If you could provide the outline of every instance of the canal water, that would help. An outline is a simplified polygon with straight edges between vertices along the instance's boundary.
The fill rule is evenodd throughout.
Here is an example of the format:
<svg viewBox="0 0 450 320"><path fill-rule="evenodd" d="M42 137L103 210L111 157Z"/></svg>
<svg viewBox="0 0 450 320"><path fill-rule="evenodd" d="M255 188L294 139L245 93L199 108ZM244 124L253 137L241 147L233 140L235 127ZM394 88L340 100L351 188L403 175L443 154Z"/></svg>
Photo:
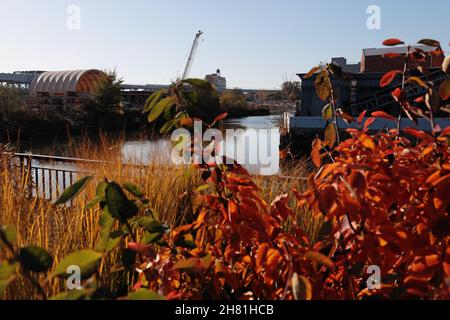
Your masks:
<svg viewBox="0 0 450 320"><path fill-rule="evenodd" d="M279 173L279 149L280 143L279 116L261 116L226 120L220 124L220 130L224 135L224 142L219 146L225 156L242 164L251 174L266 175L275 175ZM163 164L171 164L173 160L173 143L170 138L164 138L148 139L129 136L119 145L121 157L124 163L139 164L147 164L156 160ZM76 171L76 165L69 163L55 163L44 160L32 160L32 167L43 167L50 170L36 170L33 179L37 187L36 193L47 198L52 196L53 190L46 191L46 187L53 185L63 185L60 180L76 180L77 174L64 173L64 170ZM76 157L67 150L67 139L57 138L52 140L33 142L25 141L21 142L20 152L41 155L51 154L52 156L69 157ZM60 172L52 174L52 168ZM82 138L72 137L72 141Z"/></svg>

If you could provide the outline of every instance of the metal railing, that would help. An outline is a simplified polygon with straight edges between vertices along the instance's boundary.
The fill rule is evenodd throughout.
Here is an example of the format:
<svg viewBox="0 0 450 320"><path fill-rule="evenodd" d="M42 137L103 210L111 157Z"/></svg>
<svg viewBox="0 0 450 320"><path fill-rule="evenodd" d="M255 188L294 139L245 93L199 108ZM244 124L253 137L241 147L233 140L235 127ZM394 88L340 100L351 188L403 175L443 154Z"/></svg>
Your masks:
<svg viewBox="0 0 450 320"><path fill-rule="evenodd" d="M8 153L11 160L10 165L21 168L28 178L29 187L28 189L31 196L48 200L55 200L64 190L72 185L79 179L79 175L83 173L75 167L77 164L102 163L101 161L81 159L61 157L57 157L20 153Z"/></svg>
<svg viewBox="0 0 450 320"><path fill-rule="evenodd" d="M23 176L27 177L27 182L29 186L27 189L30 196L47 200L56 200L62 193L66 189L72 185L80 179L82 175L87 175L92 174L85 169L80 169L80 165L100 165L111 164L112 162L96 160L40 155L25 153L3 153L11 159L10 166L18 168L23 172ZM142 174L142 169L163 170L168 168L163 164L158 165L130 164L125 164L123 165L136 170L136 174ZM277 179L298 180L307 180L307 177L292 177L286 176L279 174ZM255 180L261 177L258 175L254 175Z"/></svg>

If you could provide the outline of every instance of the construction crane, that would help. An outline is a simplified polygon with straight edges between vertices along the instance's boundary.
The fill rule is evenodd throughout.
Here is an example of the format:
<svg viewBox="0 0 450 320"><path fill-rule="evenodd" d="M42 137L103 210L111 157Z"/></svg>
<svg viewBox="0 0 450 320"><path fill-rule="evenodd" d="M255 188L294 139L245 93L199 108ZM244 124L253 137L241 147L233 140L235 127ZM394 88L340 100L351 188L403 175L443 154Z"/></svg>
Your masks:
<svg viewBox="0 0 450 320"><path fill-rule="evenodd" d="M193 44L184 72L182 79L182 80L186 80L189 76L194 60L198 47L200 39L204 32L200 31L196 34Z"/></svg>

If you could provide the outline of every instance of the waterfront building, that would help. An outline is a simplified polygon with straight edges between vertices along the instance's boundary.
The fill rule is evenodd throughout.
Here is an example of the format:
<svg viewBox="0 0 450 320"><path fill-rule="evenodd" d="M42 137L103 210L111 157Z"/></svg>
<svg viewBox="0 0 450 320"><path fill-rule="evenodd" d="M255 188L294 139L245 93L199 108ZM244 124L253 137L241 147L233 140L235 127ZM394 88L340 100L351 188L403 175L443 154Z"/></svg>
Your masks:
<svg viewBox="0 0 450 320"><path fill-rule="evenodd" d="M225 77L221 76L221 71L218 69L216 73L214 74L207 75L205 79L207 81L212 85L215 87L218 92L223 92L226 90L227 86L227 82Z"/></svg>
<svg viewBox="0 0 450 320"><path fill-rule="evenodd" d="M332 79L333 85L337 98L337 106L355 117L365 110L371 111L377 109L385 110L393 114L398 114L399 107L391 95L393 87L400 84L400 76L387 88L380 88L380 80L387 71L398 69L402 71L408 47L401 46L381 49L363 49L361 63L347 64L346 58L333 58L332 63L341 67L344 74L343 79ZM316 77L305 78L306 73L298 74L302 81L301 103L296 113L299 117L321 117L323 108L328 103L321 100L316 94L315 83ZM410 59L409 66L412 75L424 77L416 68L420 65L430 70L430 80L438 84L449 76L442 73L441 66L445 55L434 48L422 45L411 47L411 51L417 50L432 53L421 62ZM423 93L421 88L409 84L406 89L409 96L418 96ZM389 53L395 53L394 57L387 55Z"/></svg>

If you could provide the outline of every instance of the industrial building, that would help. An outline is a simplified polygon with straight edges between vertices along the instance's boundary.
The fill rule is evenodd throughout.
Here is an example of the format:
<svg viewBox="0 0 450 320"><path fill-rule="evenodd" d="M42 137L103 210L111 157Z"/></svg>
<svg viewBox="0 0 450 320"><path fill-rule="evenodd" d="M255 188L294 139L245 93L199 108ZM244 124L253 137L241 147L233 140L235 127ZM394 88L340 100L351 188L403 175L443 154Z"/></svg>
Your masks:
<svg viewBox="0 0 450 320"><path fill-rule="evenodd" d="M227 87L227 83L226 78L221 75L221 71L218 69L215 74L211 74L206 76L205 80L215 87L218 92L222 92L226 91Z"/></svg>
<svg viewBox="0 0 450 320"><path fill-rule="evenodd" d="M383 89L380 88L380 80L387 71L398 69L403 69L407 47L396 47L394 48L370 49L364 49L362 54L361 63L353 64L347 64L346 58L333 58L332 63L340 66L345 74L344 79L333 79L333 86L336 92L338 106L348 113L354 116L359 115L362 111L378 108L383 109L387 109L395 113L398 108L398 105L391 96L392 86L399 85L399 78L390 87ZM297 111L297 116L304 117L321 117L323 108L327 102L322 101L316 94L315 83L315 76L308 79L304 78L306 74L298 74L302 81L301 105ZM411 51L418 49L431 54L419 64L431 70L428 78L437 84L447 77L440 69L444 59L444 53L437 51L436 53L434 48L422 45L411 47ZM406 88L410 96L421 95L420 89L413 85L411 85ZM410 61L409 66L411 70L416 69L419 63L415 61ZM387 53L396 53L395 58L386 56Z"/></svg>

